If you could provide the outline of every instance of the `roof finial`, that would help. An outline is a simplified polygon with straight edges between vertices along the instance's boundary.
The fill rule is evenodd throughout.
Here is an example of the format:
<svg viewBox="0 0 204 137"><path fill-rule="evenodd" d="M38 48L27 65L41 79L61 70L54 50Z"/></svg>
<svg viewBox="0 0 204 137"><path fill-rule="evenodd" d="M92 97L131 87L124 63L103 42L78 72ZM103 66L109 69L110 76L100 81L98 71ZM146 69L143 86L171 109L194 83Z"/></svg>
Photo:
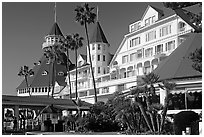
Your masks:
<svg viewBox="0 0 204 137"><path fill-rule="evenodd" d="M54 20L56 24L57 20L57 18L56 11L57 13L56 8L56 3L55 1L54 13Z"/></svg>
<svg viewBox="0 0 204 137"><path fill-rule="evenodd" d="M97 23L98 21L98 16L99 14L98 9L98 5L97 7L97 13L96 18L97 16Z"/></svg>

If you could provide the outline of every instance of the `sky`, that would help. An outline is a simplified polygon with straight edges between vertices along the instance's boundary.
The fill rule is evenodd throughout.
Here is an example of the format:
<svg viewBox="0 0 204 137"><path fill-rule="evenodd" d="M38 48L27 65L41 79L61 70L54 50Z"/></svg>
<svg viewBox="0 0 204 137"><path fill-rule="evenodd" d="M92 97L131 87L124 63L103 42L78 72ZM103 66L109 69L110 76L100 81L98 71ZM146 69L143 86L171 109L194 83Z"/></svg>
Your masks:
<svg viewBox="0 0 204 137"><path fill-rule="evenodd" d="M33 64L39 60L43 54L42 45L44 41L44 37L50 32L51 28L54 23L54 2L3 2L2 5L2 91L1 91L3 95L16 95L16 87L22 82L23 78L17 75L21 66L27 65L31 68L35 67ZM98 5L99 12L98 16L100 24L110 45L110 53L114 54L119 46L123 39L124 35L128 33L128 28L130 24L140 19L145 11L148 5L154 6L160 9L164 8L163 4L160 2L149 3L147 2L140 3L142 2L89 2L90 7L97 7ZM80 26L80 24L75 22L75 12L74 10L78 4L79 5L83 4L83 2L57 2L57 22L63 34L66 35L75 33L79 33L82 37L86 38L85 33L84 27ZM84 48L79 49L79 53L86 54L86 41L84 41ZM94 24L88 26L89 35L92 35ZM74 62L74 55L75 54L71 53L71 61Z"/></svg>

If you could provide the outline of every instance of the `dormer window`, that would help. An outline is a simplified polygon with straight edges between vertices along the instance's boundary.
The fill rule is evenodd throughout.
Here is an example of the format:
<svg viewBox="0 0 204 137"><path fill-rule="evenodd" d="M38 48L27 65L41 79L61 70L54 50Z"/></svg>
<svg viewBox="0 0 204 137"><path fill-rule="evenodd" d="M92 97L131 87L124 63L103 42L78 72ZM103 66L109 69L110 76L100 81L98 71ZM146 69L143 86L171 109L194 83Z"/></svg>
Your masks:
<svg viewBox="0 0 204 137"><path fill-rule="evenodd" d="M43 71L42 75L44 76L48 74L48 72L47 71Z"/></svg>
<svg viewBox="0 0 204 137"><path fill-rule="evenodd" d="M39 61L38 64L39 66L41 63L41 61Z"/></svg>
<svg viewBox="0 0 204 137"><path fill-rule="evenodd" d="M78 64L78 66L82 66L82 61L79 61Z"/></svg>
<svg viewBox="0 0 204 137"><path fill-rule="evenodd" d="M154 16L152 16L152 23L156 22L156 17Z"/></svg>
<svg viewBox="0 0 204 137"><path fill-rule="evenodd" d="M65 74L63 72L59 72L58 74L59 76L63 76Z"/></svg>
<svg viewBox="0 0 204 137"><path fill-rule="evenodd" d="M150 25L150 19L152 18L149 18L145 20L145 26Z"/></svg>

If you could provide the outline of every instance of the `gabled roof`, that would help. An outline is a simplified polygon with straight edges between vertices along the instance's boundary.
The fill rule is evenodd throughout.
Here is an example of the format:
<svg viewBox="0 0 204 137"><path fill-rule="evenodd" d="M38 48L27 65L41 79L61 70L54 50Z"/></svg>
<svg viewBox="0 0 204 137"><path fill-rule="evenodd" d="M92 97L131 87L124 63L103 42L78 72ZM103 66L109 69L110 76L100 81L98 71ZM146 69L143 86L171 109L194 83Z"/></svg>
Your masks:
<svg viewBox="0 0 204 137"><path fill-rule="evenodd" d="M160 80L173 79L183 78L196 77L202 76L202 74L195 70L192 66L193 63L191 59L189 58L190 54L191 53L195 51L197 49L201 48L202 44L202 33L190 33L189 35L188 33L188 38L176 49L164 60L159 64L159 66L152 72L160 76Z"/></svg>
<svg viewBox="0 0 204 137"><path fill-rule="evenodd" d="M100 25L98 21L96 23L96 27L95 28L92 36L90 40L90 43L100 42L104 43L108 43L108 42Z"/></svg>
<svg viewBox="0 0 204 137"><path fill-rule="evenodd" d="M149 6L151 7L155 10L160 14L163 15L164 13L164 11L155 7L151 5Z"/></svg>
<svg viewBox="0 0 204 137"><path fill-rule="evenodd" d="M53 25L53 26L49 34L47 35L54 35L63 36L63 35L57 23L55 22Z"/></svg>
<svg viewBox="0 0 204 137"><path fill-rule="evenodd" d="M187 23L189 24L187 25L189 25L194 29L196 30L194 31L198 31L198 28L191 22L190 21L189 17L184 13L182 9L177 9L176 8L175 13Z"/></svg>
<svg viewBox="0 0 204 137"><path fill-rule="evenodd" d="M28 83L29 87L48 87L49 85L53 85L51 81L52 81L52 72L53 74L52 67L52 63L47 64L48 60L45 56L42 56L39 62L41 63L36 65L35 65L33 69L34 73L34 75L28 77ZM66 66L65 64L55 62L56 68L56 82L61 86L65 86L66 84L65 80L66 76L65 75L67 73ZM17 88L17 89L21 89L26 88L26 83L24 79L23 81ZM73 69L73 65L70 60L70 70ZM64 74L64 75L58 75L59 72L63 72ZM42 75L44 71L45 73L46 71L47 75ZM66 58L66 56L64 53L64 58Z"/></svg>

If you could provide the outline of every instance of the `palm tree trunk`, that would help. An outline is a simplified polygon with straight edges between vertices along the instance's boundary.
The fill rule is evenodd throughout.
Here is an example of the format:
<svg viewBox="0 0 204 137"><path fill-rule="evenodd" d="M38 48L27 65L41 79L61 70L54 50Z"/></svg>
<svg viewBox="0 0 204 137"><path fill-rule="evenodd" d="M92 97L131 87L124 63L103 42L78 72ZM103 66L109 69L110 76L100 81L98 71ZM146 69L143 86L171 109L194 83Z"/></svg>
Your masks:
<svg viewBox="0 0 204 137"><path fill-rule="evenodd" d="M76 92L75 90L76 97L76 101L78 97L77 88L77 49L75 49L75 56L76 70L76 77L75 84L75 88Z"/></svg>
<svg viewBox="0 0 204 137"><path fill-rule="evenodd" d="M54 92L55 82L55 62L56 60L54 56L54 60L52 64L53 66L52 65L53 69L52 72L53 70L52 79L52 87L53 85L52 89L53 87L52 91L52 95L51 95L53 99Z"/></svg>
<svg viewBox="0 0 204 137"><path fill-rule="evenodd" d="M165 118L167 113L169 101L168 99L168 95L167 93L165 100L164 109L163 107L161 118L160 131L159 129L160 133L163 129ZM168 91L167 92L168 94Z"/></svg>
<svg viewBox="0 0 204 137"><path fill-rule="evenodd" d="M157 125L157 129L159 133L160 131L160 125L159 118L159 114L156 114Z"/></svg>
<svg viewBox="0 0 204 137"><path fill-rule="evenodd" d="M146 113L143 106L139 101L138 104L138 105L141 112L145 120L147 125L151 132L153 132L153 130L152 129L149 121Z"/></svg>
<svg viewBox="0 0 204 137"><path fill-rule="evenodd" d="M25 76L25 80L27 89L29 94L30 97L31 95L30 90L28 88L28 83L27 76Z"/></svg>
<svg viewBox="0 0 204 137"><path fill-rule="evenodd" d="M150 112L150 103L149 96L147 95L145 95L146 99L147 109L149 112L150 117L152 126L153 128L154 133L156 131L155 126L154 118L153 113Z"/></svg>
<svg viewBox="0 0 204 137"><path fill-rule="evenodd" d="M51 72L50 74L51 70L50 72L51 65L49 65L49 74L48 72L49 76L49 80L48 83L49 81L48 92L48 97L49 99L49 94L51 89L50 82L50 76Z"/></svg>
<svg viewBox="0 0 204 137"><path fill-rule="evenodd" d="M70 99L72 99L72 95L71 92L72 94L71 89L71 82L70 78L69 65L69 49L67 47L67 65L68 79L69 85L70 95Z"/></svg>
<svg viewBox="0 0 204 137"><path fill-rule="evenodd" d="M88 55L89 53L89 59L91 67L91 72L93 81L94 91L95 98L94 99L96 104L97 100L97 96L96 87L95 81L94 74L92 66L92 63L90 51L90 46L88 33L87 28L87 24L85 20L85 31L87 39L88 46L87 44L88 48L88 52L89 50Z"/></svg>

